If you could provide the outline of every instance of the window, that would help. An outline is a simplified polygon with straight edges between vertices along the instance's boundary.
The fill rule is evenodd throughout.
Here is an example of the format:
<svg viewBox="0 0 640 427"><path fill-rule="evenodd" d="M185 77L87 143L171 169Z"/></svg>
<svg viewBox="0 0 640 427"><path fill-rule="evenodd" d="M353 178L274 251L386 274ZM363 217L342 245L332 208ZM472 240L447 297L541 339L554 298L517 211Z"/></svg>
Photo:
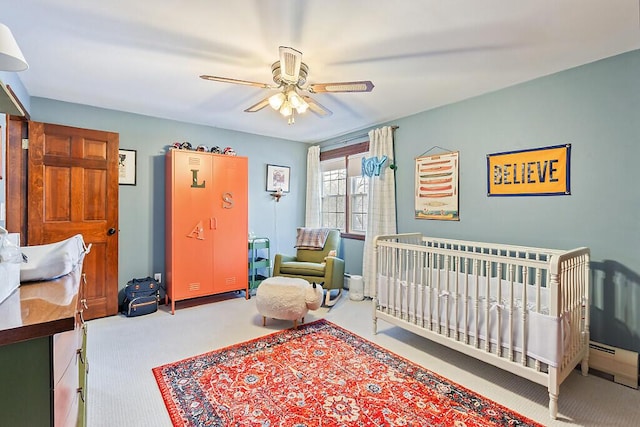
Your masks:
<svg viewBox="0 0 640 427"><path fill-rule="evenodd" d="M369 182L367 177L362 175L362 160L368 153L368 142L366 142L339 149L332 150L321 153L320 161L322 176L322 227L339 228L344 236L363 239L366 231L368 203L368 190Z"/></svg>

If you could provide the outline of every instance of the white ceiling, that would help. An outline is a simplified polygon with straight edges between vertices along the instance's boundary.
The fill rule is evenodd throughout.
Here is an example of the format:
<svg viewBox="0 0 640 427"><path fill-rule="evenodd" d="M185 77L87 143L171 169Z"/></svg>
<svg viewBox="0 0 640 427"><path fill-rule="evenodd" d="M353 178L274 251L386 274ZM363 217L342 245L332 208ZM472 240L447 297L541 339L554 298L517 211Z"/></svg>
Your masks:
<svg viewBox="0 0 640 427"><path fill-rule="evenodd" d="M0 20L11 28L31 68L18 74L30 95L305 142L317 142L594 61L640 47L639 0L331 0L100 0L0 0ZM270 65L278 59L278 46L290 46L303 52L303 61L308 64L310 83L361 80L370 80L376 85L371 93L315 94L311 96L335 113L326 119L307 113L290 126L283 117L269 107L252 114L243 110L269 95L269 90L202 80L198 75L207 74L273 84Z"/></svg>

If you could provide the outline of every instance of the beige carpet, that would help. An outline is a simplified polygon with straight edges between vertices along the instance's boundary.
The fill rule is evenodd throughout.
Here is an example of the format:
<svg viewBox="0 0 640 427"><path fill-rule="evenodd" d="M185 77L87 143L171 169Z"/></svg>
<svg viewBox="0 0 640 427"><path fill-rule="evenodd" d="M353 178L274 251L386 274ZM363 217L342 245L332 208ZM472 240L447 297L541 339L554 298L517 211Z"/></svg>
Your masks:
<svg viewBox="0 0 640 427"><path fill-rule="evenodd" d="M90 366L87 405L88 427L137 426L172 426L151 370L155 367L293 326L291 322L269 319L266 327L262 327L262 320L255 308L255 299L246 300L233 294L179 303L174 316L164 307L157 313L136 318L117 316L89 321L88 356ZM378 335L372 335L371 301L351 301L345 293L332 309L324 308L307 314L306 321L325 318L447 378L545 425L552 426L640 426L640 392L595 376L582 377L577 370L560 387L559 416L555 421L548 417L548 396L546 388L485 364L380 321Z"/></svg>

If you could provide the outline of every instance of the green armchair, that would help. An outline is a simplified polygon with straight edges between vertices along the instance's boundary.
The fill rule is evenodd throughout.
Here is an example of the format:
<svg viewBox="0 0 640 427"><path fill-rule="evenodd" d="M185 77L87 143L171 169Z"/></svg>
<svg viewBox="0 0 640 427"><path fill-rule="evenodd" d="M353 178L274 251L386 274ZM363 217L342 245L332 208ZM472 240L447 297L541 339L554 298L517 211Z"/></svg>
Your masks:
<svg viewBox="0 0 640 427"><path fill-rule="evenodd" d="M311 283L315 282L318 283L324 282L322 286L326 291L324 304L328 306L333 306L341 296L342 290L344 283L344 260L339 258L340 252L340 245L341 239L339 230L331 230L327 235L324 246L321 250L297 249L296 256L292 256L280 254L275 255L273 272L273 276L295 277L304 279ZM338 290L337 295L332 299L331 290ZM336 256L329 256L330 251L335 251Z"/></svg>

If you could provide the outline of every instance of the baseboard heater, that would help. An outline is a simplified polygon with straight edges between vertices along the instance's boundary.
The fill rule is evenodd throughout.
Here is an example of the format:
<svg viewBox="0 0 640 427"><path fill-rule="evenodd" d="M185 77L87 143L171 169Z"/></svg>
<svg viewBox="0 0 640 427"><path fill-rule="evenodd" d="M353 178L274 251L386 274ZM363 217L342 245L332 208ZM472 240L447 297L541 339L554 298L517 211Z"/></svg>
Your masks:
<svg viewBox="0 0 640 427"><path fill-rule="evenodd" d="M613 376L613 381L620 384L637 389L638 387L638 353L590 341L589 345L590 349L589 356L589 368Z"/></svg>

